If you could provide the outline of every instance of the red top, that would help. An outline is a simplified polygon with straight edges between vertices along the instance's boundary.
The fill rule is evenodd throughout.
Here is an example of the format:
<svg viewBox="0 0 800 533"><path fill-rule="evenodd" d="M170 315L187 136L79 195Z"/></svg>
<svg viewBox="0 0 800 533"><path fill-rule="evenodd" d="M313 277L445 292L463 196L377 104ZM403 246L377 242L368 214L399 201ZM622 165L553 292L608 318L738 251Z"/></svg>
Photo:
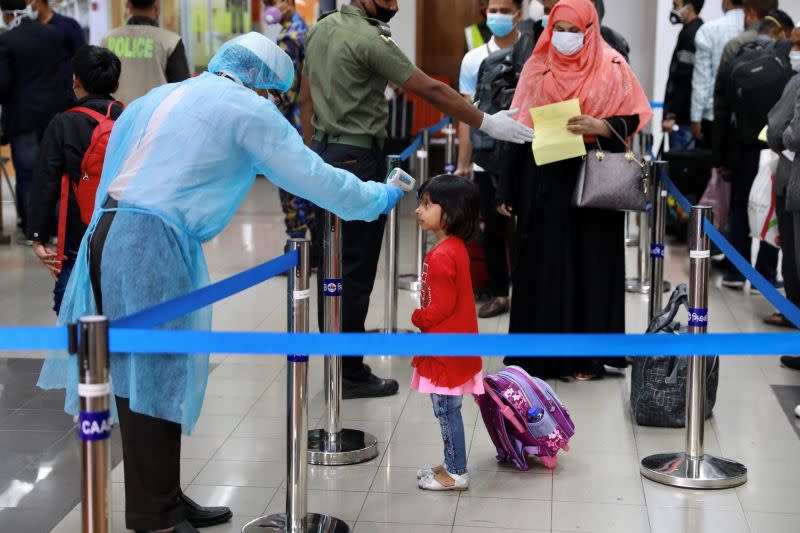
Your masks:
<svg viewBox="0 0 800 533"><path fill-rule="evenodd" d="M470 258L463 242L459 237L450 236L431 250L424 260L420 298L422 307L414 311L411 322L425 333L478 333L478 326L470 272ZM435 386L450 387L457 387L472 379L482 368L481 358L474 356L417 356L412 359L412 364L420 375L429 379Z"/></svg>

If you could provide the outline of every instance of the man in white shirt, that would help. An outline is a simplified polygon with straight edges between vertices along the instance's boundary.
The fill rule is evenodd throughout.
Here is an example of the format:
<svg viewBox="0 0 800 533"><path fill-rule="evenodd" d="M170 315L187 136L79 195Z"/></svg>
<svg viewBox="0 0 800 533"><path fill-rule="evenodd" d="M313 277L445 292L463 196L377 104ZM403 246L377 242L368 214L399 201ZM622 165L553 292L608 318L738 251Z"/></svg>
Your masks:
<svg viewBox="0 0 800 533"><path fill-rule="evenodd" d="M509 283L506 256L505 238L507 219L497 213L494 203L496 178L472 162L473 146L470 137L470 126L461 122L458 133L459 141L457 174L469 178L473 178L480 188L481 202L481 215L484 220L484 230L483 239L489 273L488 293L492 297L480 307L478 314L482 318L489 318L509 311L508 289ZM520 36L516 26L523 17L522 0L489 0L487 12L487 24L493 35L489 42L470 51L463 57L459 80L459 91L471 104L475 99L479 71L482 63L489 55L500 50L510 50Z"/></svg>
<svg viewBox="0 0 800 533"><path fill-rule="evenodd" d="M709 133L714 116L713 112L714 88L717 73L725 46L728 41L745 31L745 15L743 7L743 0L723 0L723 6L724 16L704 24L698 31L695 37L695 62L692 80L692 91L690 116L692 133L696 139L702 140L704 136L704 130Z"/></svg>

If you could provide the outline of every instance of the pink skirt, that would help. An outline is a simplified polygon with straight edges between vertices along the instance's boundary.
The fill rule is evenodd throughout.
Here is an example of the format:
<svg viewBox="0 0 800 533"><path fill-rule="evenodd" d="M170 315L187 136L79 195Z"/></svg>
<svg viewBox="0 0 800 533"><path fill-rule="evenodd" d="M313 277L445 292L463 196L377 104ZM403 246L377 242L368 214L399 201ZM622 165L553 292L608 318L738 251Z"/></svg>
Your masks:
<svg viewBox="0 0 800 533"><path fill-rule="evenodd" d="M419 392L423 393L445 395L462 395L467 394L480 395L485 393L484 388L482 372L478 372L469 380L463 384L457 387L442 387L434 385L429 379L418 374L415 367L413 374L411 388Z"/></svg>

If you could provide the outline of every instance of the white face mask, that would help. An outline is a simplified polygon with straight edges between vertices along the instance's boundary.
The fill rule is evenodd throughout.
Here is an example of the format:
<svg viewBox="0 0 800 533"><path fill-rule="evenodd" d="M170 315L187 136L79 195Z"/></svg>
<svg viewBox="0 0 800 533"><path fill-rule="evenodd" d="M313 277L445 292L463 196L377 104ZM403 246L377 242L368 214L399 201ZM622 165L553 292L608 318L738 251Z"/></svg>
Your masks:
<svg viewBox="0 0 800 533"><path fill-rule="evenodd" d="M794 50L790 52L790 61L793 71L800 73L800 51L794 51Z"/></svg>
<svg viewBox="0 0 800 533"><path fill-rule="evenodd" d="M562 54L567 56L571 56L579 52L584 47L584 33L559 32L554 31L551 38L551 42L556 49Z"/></svg>
<svg viewBox="0 0 800 533"><path fill-rule="evenodd" d="M30 19L34 21L38 19L38 10L33 9L33 3L28 5L27 4L25 11L27 15Z"/></svg>

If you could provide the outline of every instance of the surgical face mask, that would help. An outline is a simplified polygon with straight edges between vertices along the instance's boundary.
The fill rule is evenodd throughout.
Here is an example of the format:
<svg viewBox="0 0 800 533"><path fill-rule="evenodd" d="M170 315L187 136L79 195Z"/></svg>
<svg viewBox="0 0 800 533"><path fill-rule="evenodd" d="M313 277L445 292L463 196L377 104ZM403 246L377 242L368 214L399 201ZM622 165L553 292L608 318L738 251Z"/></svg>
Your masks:
<svg viewBox="0 0 800 533"><path fill-rule="evenodd" d="M487 19L487 26L493 34L499 37L504 37L510 34L514 28L514 16L512 15L497 13L489 13Z"/></svg>
<svg viewBox="0 0 800 533"><path fill-rule="evenodd" d="M791 65L794 71L800 73L800 51L795 51L791 51L789 56Z"/></svg>
<svg viewBox="0 0 800 533"><path fill-rule="evenodd" d="M551 41L552 45L562 54L566 56L571 56L579 52L584 47L584 33L560 32L556 31L552 33Z"/></svg>
<svg viewBox="0 0 800 533"><path fill-rule="evenodd" d="M25 11L27 15L30 19L34 21L38 19L38 11L33 8L34 3L32 3L27 5Z"/></svg>
<svg viewBox="0 0 800 533"><path fill-rule="evenodd" d="M385 23L389 23L392 18L396 15L398 11L383 7L377 3L377 1L373 0L376 9L376 13L375 18Z"/></svg>
<svg viewBox="0 0 800 533"><path fill-rule="evenodd" d="M542 24L543 28L546 28L548 23L549 17L549 15L544 15L541 19Z"/></svg>

